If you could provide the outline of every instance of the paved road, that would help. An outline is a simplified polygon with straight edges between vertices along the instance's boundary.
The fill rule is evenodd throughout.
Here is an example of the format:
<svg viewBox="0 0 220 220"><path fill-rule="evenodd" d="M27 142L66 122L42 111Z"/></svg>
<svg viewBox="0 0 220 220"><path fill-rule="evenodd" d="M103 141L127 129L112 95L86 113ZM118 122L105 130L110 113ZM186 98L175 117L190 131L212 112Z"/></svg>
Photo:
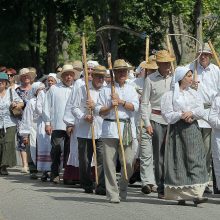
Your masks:
<svg viewBox="0 0 220 220"><path fill-rule="evenodd" d="M191 202L186 206L177 206L175 201L158 200L155 193L148 196L141 194L138 185L129 188L128 200L119 204L111 204L107 202L103 196L91 195L83 193L83 190L75 186L67 187L61 184L58 186L48 182L43 184L40 180L30 180L29 177L21 174L16 170L11 170L9 176L5 177L0 176L0 220L63 220L61 219L70 220L99 220L103 219L106 220L110 219L119 220L149 220L163 220L182 219L186 220L190 219L197 220L209 220L220 219L220 196L212 195L209 200L209 203L200 205L199 207L194 207Z"/></svg>

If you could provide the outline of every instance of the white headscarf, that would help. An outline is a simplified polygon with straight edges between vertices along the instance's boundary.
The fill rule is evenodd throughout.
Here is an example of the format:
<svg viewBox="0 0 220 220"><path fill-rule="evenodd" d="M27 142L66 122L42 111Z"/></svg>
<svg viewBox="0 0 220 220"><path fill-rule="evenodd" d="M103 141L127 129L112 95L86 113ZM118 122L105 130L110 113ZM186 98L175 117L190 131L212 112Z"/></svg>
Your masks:
<svg viewBox="0 0 220 220"><path fill-rule="evenodd" d="M33 98L35 96L38 89L44 89L45 87L45 85L41 82L35 82L32 84L31 93Z"/></svg>
<svg viewBox="0 0 220 220"><path fill-rule="evenodd" d="M49 73L47 79L49 77L53 77L56 81L56 83L59 83L60 81L61 80L57 78L57 74L55 73Z"/></svg>
<svg viewBox="0 0 220 220"><path fill-rule="evenodd" d="M180 67L177 67L173 75L171 86L171 90L173 90L173 105L178 104L178 102L180 95L179 81L181 81L190 70L188 67L182 66L178 66Z"/></svg>

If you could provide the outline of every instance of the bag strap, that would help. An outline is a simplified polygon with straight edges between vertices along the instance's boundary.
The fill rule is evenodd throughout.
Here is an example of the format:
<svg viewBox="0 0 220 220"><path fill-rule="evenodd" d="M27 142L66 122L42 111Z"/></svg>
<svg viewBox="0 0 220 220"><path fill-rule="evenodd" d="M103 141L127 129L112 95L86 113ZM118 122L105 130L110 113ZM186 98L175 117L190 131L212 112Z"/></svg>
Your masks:
<svg viewBox="0 0 220 220"><path fill-rule="evenodd" d="M12 88L10 88L10 101L13 102L13 101Z"/></svg>

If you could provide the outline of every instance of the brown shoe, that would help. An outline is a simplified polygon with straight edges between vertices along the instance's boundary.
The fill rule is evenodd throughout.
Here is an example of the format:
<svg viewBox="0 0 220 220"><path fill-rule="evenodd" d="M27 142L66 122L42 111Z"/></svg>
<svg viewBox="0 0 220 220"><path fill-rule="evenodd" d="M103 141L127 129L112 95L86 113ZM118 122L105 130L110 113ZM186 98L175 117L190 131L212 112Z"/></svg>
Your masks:
<svg viewBox="0 0 220 220"><path fill-rule="evenodd" d="M146 194L150 194L151 192L151 187L148 185L146 185L142 187L142 190L141 188L142 193Z"/></svg>

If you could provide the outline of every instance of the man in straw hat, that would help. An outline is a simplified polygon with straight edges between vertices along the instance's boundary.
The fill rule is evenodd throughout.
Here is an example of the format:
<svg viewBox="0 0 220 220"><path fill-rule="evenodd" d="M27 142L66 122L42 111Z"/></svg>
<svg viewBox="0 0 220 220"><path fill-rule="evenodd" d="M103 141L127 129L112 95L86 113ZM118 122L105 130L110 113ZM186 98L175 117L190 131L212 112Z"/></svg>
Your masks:
<svg viewBox="0 0 220 220"><path fill-rule="evenodd" d="M87 98L87 92L85 86L81 86L76 92L71 110L73 115L77 121L75 130L78 141L79 161L80 178L80 182L82 187L85 191L85 193L93 193L93 182L91 176L91 165L93 153L92 133L91 128L91 123L93 123L94 128L97 158L98 176L99 183L96 189L96 194L105 195L105 186L103 164L103 144L100 138L102 129L102 125L103 119L99 115L95 116L91 115L88 110L90 109L94 110L95 105L99 96L99 94L103 86L104 81L104 77L106 73L106 68L101 65L94 67L92 74L92 81L89 81L90 98Z"/></svg>
<svg viewBox="0 0 220 220"><path fill-rule="evenodd" d="M204 43L199 49L197 55L201 54L200 56L197 64L192 63L188 66L195 74L195 68L196 66L197 74L197 79L194 80L194 84L193 85L200 95L203 101L205 110L208 116L209 114L212 102L214 98L220 90L220 71L219 67L211 63L211 59L213 54L208 44L209 43ZM207 169L210 176L211 174L211 161L212 163L211 154L212 156L211 147L211 136L212 130L210 126L207 122L203 120L199 120L198 123L202 131L203 140L205 148L206 154L206 161ZM205 191L206 193L210 193L212 192L207 186Z"/></svg>
<svg viewBox="0 0 220 220"><path fill-rule="evenodd" d="M103 153L105 178L107 198L111 203L119 203L120 199L125 200L127 196L127 192L128 180L126 180L123 165L122 153L119 144L119 137L115 113L114 109L116 105L118 109L119 122L120 120L121 133L123 137L123 145L124 149L127 172L128 179L132 176L133 170L134 151L132 146L132 142L133 138L136 138L136 133L135 129L131 129L131 121L134 122L133 113L138 111L139 103L137 92L135 90L132 86L126 83L127 75L130 68L123 59L115 60L113 68L115 77L115 93L112 94L111 85L109 85L103 88L100 93L96 108L96 112L104 118L102 128L102 132L101 136L103 141L104 147ZM120 192L119 192L117 183L116 178L116 160L119 152L119 157L122 166L121 171L121 177L119 183Z"/></svg>
<svg viewBox="0 0 220 220"><path fill-rule="evenodd" d="M145 86L143 91L141 107L141 115L144 125L143 132L146 132L150 141L152 137L153 154L155 166L155 177L158 188L158 198L164 198L164 157L165 141L165 137L167 129L167 124L162 117L161 113L160 104L162 95L166 92L170 90L171 78L171 63L176 59L170 55L168 51L162 50L157 52L156 57L156 61L158 68L158 70L147 77L145 82ZM153 180L151 182L141 183L147 185L142 185L142 191L145 193L150 193L150 189L149 184L152 184Z"/></svg>
<svg viewBox="0 0 220 220"><path fill-rule="evenodd" d="M62 67L62 71L59 73L57 73L57 77L62 81L54 85L49 89L46 95L45 99L45 103L43 109L43 117L45 124L45 130L48 135L51 135L51 143L52 147L51 152L51 157L52 161L51 168L51 180L55 183L59 183L59 168L61 163L60 158L62 153L67 151L68 147L69 138L66 131L66 126L63 121L63 117L66 104L72 89L74 80L75 74L72 64L66 64Z"/></svg>
<svg viewBox="0 0 220 220"><path fill-rule="evenodd" d="M152 190L155 191L155 178L153 170L153 162L152 143L151 136L148 135L145 128L143 128L143 121L141 120L140 113L140 108L139 111L135 116L135 120L137 129L138 141L139 139L140 153L138 147L138 142L137 145L137 151L136 155L137 157L139 153L140 155L140 170L137 170L133 175L130 180L130 183L135 182L135 178L136 178L140 175L142 183L142 192L146 194L150 193ZM144 61L140 64L138 68L143 70L140 72L144 72L144 74L141 74L142 77L137 78L131 83L135 88L139 95L140 102L141 104L141 97L146 79L147 75L148 75L154 72L158 69L158 67L156 63L156 59L155 55L151 55L148 62Z"/></svg>
<svg viewBox="0 0 220 220"><path fill-rule="evenodd" d="M66 124L68 128L74 127L75 121L71 111L73 104L73 100L75 99L76 93L80 87L85 85L85 77L81 78L81 74L83 74L83 66L81 61L74 61L73 63L73 67L76 74L75 81L70 95L68 100L66 104L65 111L63 119ZM70 148L70 152L66 168L65 166L64 177L63 176L65 185L66 184L70 184L79 180L78 158L74 155L78 154L77 138L75 136L75 132L71 134ZM91 73L92 73L94 67L98 65L98 61L88 61L87 63L88 69L89 81L93 80L92 79Z"/></svg>

